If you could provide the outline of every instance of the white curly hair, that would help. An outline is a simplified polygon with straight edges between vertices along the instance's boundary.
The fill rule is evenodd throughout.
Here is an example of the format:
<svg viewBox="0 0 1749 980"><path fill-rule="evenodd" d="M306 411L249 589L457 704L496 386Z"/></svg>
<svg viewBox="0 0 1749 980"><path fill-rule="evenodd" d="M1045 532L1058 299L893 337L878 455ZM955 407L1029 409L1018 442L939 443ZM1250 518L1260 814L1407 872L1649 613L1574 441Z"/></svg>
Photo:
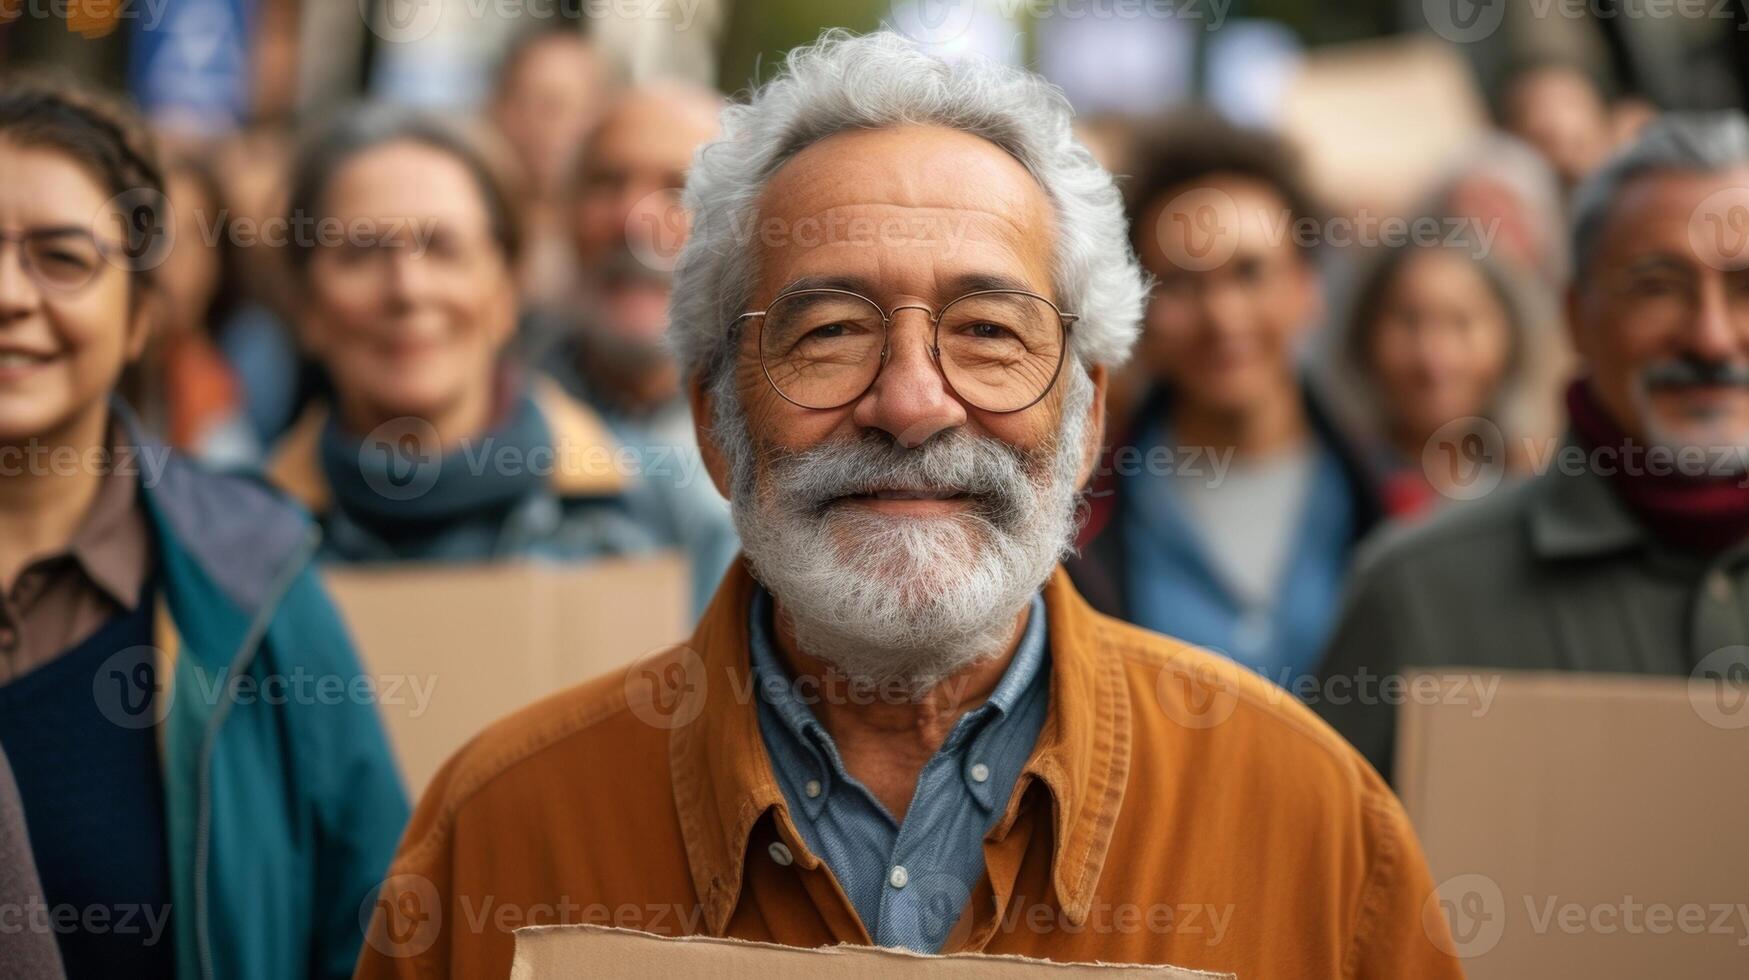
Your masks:
<svg viewBox="0 0 1749 980"><path fill-rule="evenodd" d="M1071 132L1072 109L1058 88L1030 72L984 60L943 61L891 31L858 36L832 29L812 44L791 50L778 77L754 91L749 101L723 110L721 136L697 153L684 191L684 204L692 216L692 231L676 263L670 303L670 340L686 372L716 389L732 362L732 322L749 304L758 261L749 230L757 227L757 202L765 186L784 163L812 144L842 131L932 124L982 137L1014 156L1040 183L1055 210L1057 233L1053 288L1060 307L1079 315L1070 348L1082 364L1115 366L1126 359L1138 333L1148 282L1131 249L1122 201L1113 180Z"/></svg>

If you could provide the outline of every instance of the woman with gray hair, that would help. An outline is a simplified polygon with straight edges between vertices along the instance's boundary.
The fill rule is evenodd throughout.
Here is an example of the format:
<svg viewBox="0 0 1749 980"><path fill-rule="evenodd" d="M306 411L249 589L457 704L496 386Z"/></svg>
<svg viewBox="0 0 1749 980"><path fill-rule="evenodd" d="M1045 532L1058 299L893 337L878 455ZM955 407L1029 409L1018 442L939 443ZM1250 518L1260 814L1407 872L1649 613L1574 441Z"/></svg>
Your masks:
<svg viewBox="0 0 1749 980"><path fill-rule="evenodd" d="M345 113L309 137L293 170L287 222L292 267L305 293L298 335L332 380L332 404L314 404L283 438L269 462L268 475L315 513L324 527L323 558L347 562L499 560L530 557L570 561L653 550L664 542L643 514L660 506L649 488L615 462L616 443L597 413L504 356L517 324L520 217L504 164L482 136L400 108L369 107Z"/></svg>
<svg viewBox="0 0 1749 980"><path fill-rule="evenodd" d="M1509 450L1513 465L1522 462L1524 437L1544 434L1544 422L1558 401L1548 365L1552 346L1558 339L1552 300L1540 283L1517 276L1471 238L1455 242L1404 243L1380 251L1362 277L1348 317L1327 341L1330 363L1325 365L1331 399L1362 446L1388 516L1403 517L1419 513L1448 493L1462 494L1448 477L1454 451L1471 439Z"/></svg>

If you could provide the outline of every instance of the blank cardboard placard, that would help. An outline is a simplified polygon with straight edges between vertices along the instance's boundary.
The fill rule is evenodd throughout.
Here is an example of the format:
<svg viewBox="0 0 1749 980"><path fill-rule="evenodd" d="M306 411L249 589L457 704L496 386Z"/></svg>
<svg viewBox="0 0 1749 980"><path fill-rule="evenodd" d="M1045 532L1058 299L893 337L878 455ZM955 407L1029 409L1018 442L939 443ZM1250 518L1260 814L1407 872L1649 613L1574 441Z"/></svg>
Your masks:
<svg viewBox="0 0 1749 980"><path fill-rule="evenodd" d="M1409 212L1456 155L1471 146L1484 130L1488 118L1466 62L1456 48L1432 39L1405 36L1316 49L1307 55L1298 77L1289 83L1281 114L1281 128L1305 154L1309 177L1321 200L1338 214L1354 216L1364 208L1375 218ZM1357 244L1364 244L1370 233L1356 225Z"/></svg>
<svg viewBox="0 0 1749 980"><path fill-rule="evenodd" d="M1427 910L1437 903L1451 921L1454 945L1471 980L1529 977L1644 978L1711 978L1749 975L1749 737L1749 690L1727 690L1707 678L1507 672L1490 698L1448 697L1435 704L1409 702L1400 709L1396 780L1404 805L1421 838L1438 889Z"/></svg>
<svg viewBox="0 0 1749 980"><path fill-rule="evenodd" d="M664 555L566 565L536 563L352 566L324 568L324 578L350 629L367 673L376 680L380 710L409 791L416 797L446 759L488 724L548 695L607 672L656 649L686 639L687 568L680 556Z"/></svg>
<svg viewBox="0 0 1749 980"><path fill-rule="evenodd" d="M711 937L669 937L591 924L527 927L516 930L512 980L557 980L585 976L626 977L711 977L715 980L818 980L824 974L836 980L992 980L1014 976L1051 980L1146 978L1153 980L1218 980L1234 976L1172 967L1106 964L1064 964L1012 956L961 955L927 956L896 949L845 945L810 949Z"/></svg>

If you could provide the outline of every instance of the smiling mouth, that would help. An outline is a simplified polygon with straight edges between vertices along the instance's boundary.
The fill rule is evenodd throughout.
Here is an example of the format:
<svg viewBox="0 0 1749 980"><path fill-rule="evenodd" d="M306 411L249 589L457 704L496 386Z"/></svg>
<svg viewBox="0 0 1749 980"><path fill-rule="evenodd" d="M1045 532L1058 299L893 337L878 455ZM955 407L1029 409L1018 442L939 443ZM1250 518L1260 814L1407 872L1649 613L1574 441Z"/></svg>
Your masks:
<svg viewBox="0 0 1749 980"><path fill-rule="evenodd" d="M18 351L0 351L0 370L29 368L49 363L54 359L55 355Z"/></svg>
<svg viewBox="0 0 1749 980"><path fill-rule="evenodd" d="M844 494L827 501L828 506L845 503L896 502L942 502L971 499L971 495L960 489L876 488Z"/></svg>

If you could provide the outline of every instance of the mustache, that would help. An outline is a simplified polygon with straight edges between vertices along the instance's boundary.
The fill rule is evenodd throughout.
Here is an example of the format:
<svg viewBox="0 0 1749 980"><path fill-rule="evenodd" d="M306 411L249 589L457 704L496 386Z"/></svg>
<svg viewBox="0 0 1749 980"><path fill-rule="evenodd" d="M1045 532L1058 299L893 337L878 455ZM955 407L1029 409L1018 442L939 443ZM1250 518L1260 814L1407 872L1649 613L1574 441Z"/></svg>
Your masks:
<svg viewBox="0 0 1749 980"><path fill-rule="evenodd" d="M645 283L666 288L671 285L672 277L670 272L657 268L640 258L627 242L621 241L593 267L593 275L597 282L610 286Z"/></svg>
<svg viewBox="0 0 1749 980"><path fill-rule="evenodd" d="M1649 389L1700 386L1726 386L1749 387L1749 363L1705 361L1689 358L1680 358L1655 363L1644 369L1640 375L1642 383Z"/></svg>
<svg viewBox="0 0 1749 980"><path fill-rule="evenodd" d="M905 449L887 433L869 430L851 440L823 445L800 452L779 452L771 464L772 489L796 506L818 517L842 497L869 495L881 490L924 493L954 493L973 498L992 520L1006 520L1025 513L1035 497L1035 455L998 440L956 429L941 433L916 448Z"/></svg>

